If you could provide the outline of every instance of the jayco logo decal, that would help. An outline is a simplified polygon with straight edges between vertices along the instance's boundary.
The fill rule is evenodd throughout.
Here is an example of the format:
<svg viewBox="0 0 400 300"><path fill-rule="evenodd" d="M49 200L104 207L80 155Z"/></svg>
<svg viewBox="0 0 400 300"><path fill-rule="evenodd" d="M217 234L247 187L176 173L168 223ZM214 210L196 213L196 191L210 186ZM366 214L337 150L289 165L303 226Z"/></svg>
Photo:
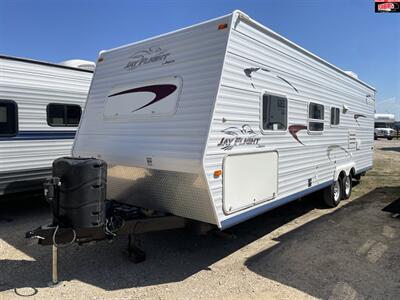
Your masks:
<svg viewBox="0 0 400 300"><path fill-rule="evenodd" d="M258 145L260 139L257 135L255 131L247 124L246 124L241 127L229 127L221 131L232 137L225 137L221 139L217 146L224 150L230 150L237 146L246 145Z"/></svg>
<svg viewBox="0 0 400 300"><path fill-rule="evenodd" d="M156 63L165 64L174 62L174 60L167 60L170 55L169 51L163 49L159 47L151 47L147 49L139 51L130 56L128 63L125 65L124 70L131 71L141 66Z"/></svg>

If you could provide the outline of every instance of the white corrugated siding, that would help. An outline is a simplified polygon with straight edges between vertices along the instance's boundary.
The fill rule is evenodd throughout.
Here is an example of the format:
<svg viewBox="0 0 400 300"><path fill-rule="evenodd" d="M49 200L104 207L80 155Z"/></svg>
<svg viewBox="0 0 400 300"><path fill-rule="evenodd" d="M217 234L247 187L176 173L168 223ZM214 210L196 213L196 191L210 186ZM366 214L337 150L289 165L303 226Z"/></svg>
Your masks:
<svg viewBox="0 0 400 300"><path fill-rule="evenodd" d="M18 123L19 131L66 131L77 130L73 127L50 127L47 123L46 108L49 103L78 104L83 108L85 103L92 75L91 73L45 65L20 61L11 59L0 58L0 99L16 101L18 108ZM53 160L61 156L70 155L73 139L45 140L10 140L0 140L0 171L2 178L9 173L33 170L50 169ZM21 179L26 180L30 177L20 173ZM38 171L38 174L43 174L43 171ZM36 175L31 179L37 179Z"/></svg>
<svg viewBox="0 0 400 300"><path fill-rule="evenodd" d="M140 198L131 188L138 182L153 196L146 200L147 206L165 210L183 216L212 223L216 222L201 166L213 107L218 89L229 29L218 30L218 24L228 22L229 17L224 17L219 19L148 40L105 52L100 55L104 59L98 63L84 116L80 126L73 150L74 155L99 157L107 161L110 167L108 190L108 197L141 205ZM171 76L181 76L183 84L176 113L172 116L154 117L126 120L104 120L105 102L110 91L116 86L127 86ZM168 60L174 60L169 64L153 63L142 65L131 71L124 69L131 55L151 47L159 47L169 53ZM182 187L184 182L191 182L194 186ZM147 157L152 158L152 166L147 165ZM146 177L145 183L137 177Z"/></svg>
<svg viewBox="0 0 400 300"><path fill-rule="evenodd" d="M222 177L214 179L213 170L222 169L223 157L230 153L254 151L279 150L279 177L278 196L271 203L308 188L308 179L312 178L314 186L333 179L335 166L354 160L358 171L372 166L374 100L374 91L364 85L302 53L251 25L248 21L233 21L236 27L231 30L222 76L221 85L214 113L204 161L205 170L218 216L220 221L242 214L243 211L230 215L225 215L222 209L223 194ZM308 134L306 130L299 131L298 136L305 146L297 142L288 132L274 133L270 132L262 133L260 129L260 99L262 89L286 95L288 99L288 126L294 124L308 125L308 102L315 102L323 104L325 109L325 131L321 134ZM260 139L258 146L238 146L228 151L221 150L217 145L221 138L227 137L221 130L231 126L240 127L248 123ZM340 123L338 127L330 127L330 106L335 106L341 108ZM361 144L361 150L348 150L349 130L354 131ZM269 72L260 70L252 73L251 79L245 75L244 68L267 68ZM328 159L327 150L330 145L338 145L349 151L352 157L343 150L333 150ZM299 92L277 77L277 75L289 81ZM367 117L354 120L354 114L362 114ZM344 114L342 110L344 104L350 109ZM371 95L371 100L367 100L366 95ZM247 210L255 209L264 203Z"/></svg>
<svg viewBox="0 0 400 300"><path fill-rule="evenodd" d="M215 100L226 46L228 29L224 30L217 30L217 26L221 20L193 27L159 38L110 51L103 54L104 60L98 64L91 91L88 99L87 110L84 115L74 149L74 154L81 155L99 155L113 164L125 164L136 166L146 167L146 157L150 156L161 165L167 165L167 170L199 173L210 121L210 113ZM183 80L183 84L177 112L172 117L152 117L142 120L122 121L104 120L104 104L108 94L113 87L160 78L168 76L180 76ZM171 53L168 59L174 59L173 63L162 65L157 63L141 66L131 72L124 69L131 55L140 50L144 50L150 47L159 47ZM169 162L174 161L173 165Z"/></svg>
<svg viewBox="0 0 400 300"><path fill-rule="evenodd" d="M227 152L216 146L224 134L220 131L227 127L249 124L261 139L259 147L245 146L234 148L231 152L275 150L279 151L279 185L278 196L274 201L306 189L310 177L313 181L313 186L333 179L334 165L346 162L350 159L344 150L331 151L331 161L327 157L327 148L332 144L348 149L349 139L349 130L356 131L357 137L362 142L360 150L350 152L358 170L372 166L372 151L374 91L324 63L241 21L232 20L229 16L169 34L102 53L103 61L98 64L83 120L74 147L74 155L95 156L105 159L110 165L109 196L125 199L129 198L140 205L168 211L186 217L217 224L242 212L226 216L222 210L222 181L213 177L214 170L222 168L222 161ZM104 121L104 104L108 94L115 87L168 76L181 76L183 80L182 92L177 111L173 116L126 121ZM289 124L307 124L307 107L309 100L325 104L325 133L310 135L304 130L298 133L299 138L306 146L301 145L288 132L261 134L260 129L260 92L264 89L284 93L288 98ZM124 69L132 54L150 47L160 47L172 54L167 59L174 59L173 63L162 65L156 63L141 66L130 72ZM340 127L330 127L330 105L341 107L345 104L350 108L346 114L341 114ZM244 73L244 68L263 67L271 72L253 72L251 81ZM225 30L216 30L217 25L225 22L236 27ZM364 114L367 118L359 118L357 123L354 119L354 113ZM299 92L277 77L277 75L289 81ZM207 184L202 175L202 163L205 169ZM152 157L152 166L147 165L147 157ZM371 95L372 101L366 99L366 95ZM208 198L209 191L212 197L212 203ZM226 48L229 30L231 34Z"/></svg>

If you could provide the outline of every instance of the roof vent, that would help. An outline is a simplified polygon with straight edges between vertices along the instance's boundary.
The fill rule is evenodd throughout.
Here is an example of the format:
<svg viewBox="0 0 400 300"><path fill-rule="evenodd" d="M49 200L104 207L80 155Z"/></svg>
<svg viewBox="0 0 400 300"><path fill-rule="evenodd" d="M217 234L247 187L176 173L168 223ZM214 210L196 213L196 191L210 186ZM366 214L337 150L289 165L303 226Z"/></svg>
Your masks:
<svg viewBox="0 0 400 300"><path fill-rule="evenodd" d="M346 74L354 78L358 79L358 76L355 72L351 71L345 71Z"/></svg>
<svg viewBox="0 0 400 300"><path fill-rule="evenodd" d="M70 67L85 69L87 70L94 71L95 67L95 63L91 61L76 59L74 59L70 60L64 61L58 64Z"/></svg>

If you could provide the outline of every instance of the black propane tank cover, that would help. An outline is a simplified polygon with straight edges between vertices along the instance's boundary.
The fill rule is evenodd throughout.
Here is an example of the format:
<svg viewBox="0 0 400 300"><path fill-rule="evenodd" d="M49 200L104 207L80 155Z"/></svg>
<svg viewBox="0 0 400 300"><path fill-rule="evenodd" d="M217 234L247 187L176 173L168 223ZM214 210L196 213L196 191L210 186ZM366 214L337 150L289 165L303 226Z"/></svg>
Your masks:
<svg viewBox="0 0 400 300"><path fill-rule="evenodd" d="M65 157L54 160L53 164L53 176L60 178L61 183L59 197L59 208L57 217L62 226L76 228L85 228L100 227L104 225L105 221L105 205L107 177L107 165L105 161L93 158L86 158Z"/></svg>

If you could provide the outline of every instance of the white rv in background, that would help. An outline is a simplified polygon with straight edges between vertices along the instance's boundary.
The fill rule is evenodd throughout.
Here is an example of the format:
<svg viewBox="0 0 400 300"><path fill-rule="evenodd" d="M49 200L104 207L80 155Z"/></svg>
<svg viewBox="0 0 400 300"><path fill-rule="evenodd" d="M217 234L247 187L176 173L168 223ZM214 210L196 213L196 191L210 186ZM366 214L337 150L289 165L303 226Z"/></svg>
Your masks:
<svg viewBox="0 0 400 300"><path fill-rule="evenodd" d="M375 123L374 128L375 126L374 135L374 139L382 138L386 138L391 141L396 134L396 131L394 130L395 122L395 115L393 114L381 114L377 113L376 115L375 113Z"/></svg>
<svg viewBox="0 0 400 300"><path fill-rule="evenodd" d="M318 190L322 190L325 202L330 206L336 206L340 200L350 197L353 178L363 174L372 167L375 89L255 21L240 11L235 11L231 14L176 31L100 53L86 106L73 147L73 156L101 158L108 163L108 198L142 207L170 213L182 217L212 224L223 229Z"/></svg>
<svg viewBox="0 0 400 300"><path fill-rule="evenodd" d="M5 56L0 56L0 195L40 188L44 179L50 175L52 163L55 158L62 156L70 155L73 141L87 95L95 64L91 62L79 60L68 61L60 64L55 64L27 59Z"/></svg>

